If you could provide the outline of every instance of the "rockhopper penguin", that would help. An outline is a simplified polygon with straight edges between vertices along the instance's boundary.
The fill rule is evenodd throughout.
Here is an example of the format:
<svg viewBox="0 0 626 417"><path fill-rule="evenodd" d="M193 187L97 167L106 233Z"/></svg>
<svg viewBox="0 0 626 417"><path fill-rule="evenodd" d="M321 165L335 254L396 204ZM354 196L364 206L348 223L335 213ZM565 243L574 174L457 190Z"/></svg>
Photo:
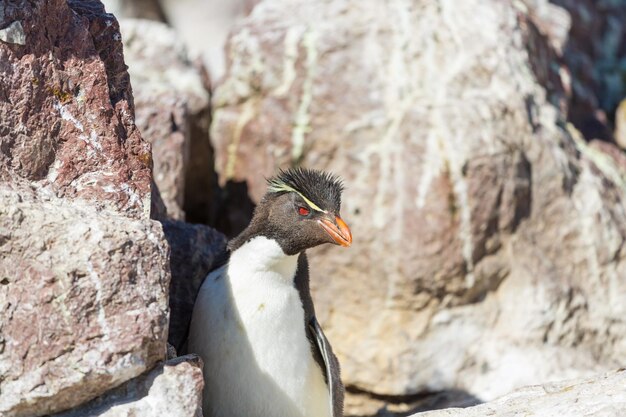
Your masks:
<svg viewBox="0 0 626 417"><path fill-rule="evenodd" d="M229 243L230 257L228 263L208 275L197 296L190 328L188 349L203 358L205 382L203 403L204 417L343 417L343 386L340 380L338 362L316 319L309 288L308 268L305 250L327 242L350 247L352 240L350 229L339 216L342 188L341 181L332 174L306 169L290 169L269 180L268 191L256 208L250 225Z"/></svg>

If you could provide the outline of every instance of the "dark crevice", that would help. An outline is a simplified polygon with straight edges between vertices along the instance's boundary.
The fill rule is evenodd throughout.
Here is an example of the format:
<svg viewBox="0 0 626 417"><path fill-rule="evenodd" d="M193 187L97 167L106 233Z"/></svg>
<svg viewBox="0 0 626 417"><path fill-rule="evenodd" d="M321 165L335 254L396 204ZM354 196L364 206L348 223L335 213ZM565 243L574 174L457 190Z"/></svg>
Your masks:
<svg viewBox="0 0 626 417"><path fill-rule="evenodd" d="M383 404L373 417L400 417L409 416L419 412L444 409L453 407L458 408L464 408L474 406L484 402L466 391L458 389L453 389L441 391L427 391L413 394L399 395L390 395L373 393L354 386L347 386L345 391L355 396L367 397L369 399ZM350 417L372 417L371 413L363 416L358 415L354 415Z"/></svg>
<svg viewBox="0 0 626 417"><path fill-rule="evenodd" d="M568 119L582 134L587 141L595 139L614 143L613 129L615 125L616 109L626 90L626 78L623 58L626 51L626 36L622 33L619 39L612 40L610 34L610 20L623 21L626 11L625 2L611 2L591 9L587 6L594 3L569 0L550 0L550 2L566 10L572 19L566 42L564 46L561 61L567 67L572 78L572 91L568 106Z"/></svg>
<svg viewBox="0 0 626 417"><path fill-rule="evenodd" d="M216 214L216 221L213 226L229 238L233 238L243 231L251 221L255 205L249 194L247 181L228 181L222 189L220 189L219 195L218 210Z"/></svg>

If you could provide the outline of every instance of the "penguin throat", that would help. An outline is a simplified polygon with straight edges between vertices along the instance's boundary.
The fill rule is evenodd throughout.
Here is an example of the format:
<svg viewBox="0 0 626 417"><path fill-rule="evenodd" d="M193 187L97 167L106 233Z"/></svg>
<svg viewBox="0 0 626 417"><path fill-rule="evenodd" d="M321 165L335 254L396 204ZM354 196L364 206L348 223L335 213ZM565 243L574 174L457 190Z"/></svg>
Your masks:
<svg viewBox="0 0 626 417"><path fill-rule="evenodd" d="M267 274L273 276L277 279L287 282L291 285L293 281L297 267L298 254L294 255L287 255L276 241L263 236L256 236L241 246L232 253L231 256L229 270L236 276L266 275Z"/></svg>

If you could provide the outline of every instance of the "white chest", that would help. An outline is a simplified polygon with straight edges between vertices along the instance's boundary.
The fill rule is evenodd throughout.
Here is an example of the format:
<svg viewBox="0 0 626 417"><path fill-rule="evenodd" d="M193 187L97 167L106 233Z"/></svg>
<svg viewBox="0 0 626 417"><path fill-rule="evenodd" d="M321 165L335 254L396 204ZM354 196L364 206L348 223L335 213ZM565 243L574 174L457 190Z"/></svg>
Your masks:
<svg viewBox="0 0 626 417"><path fill-rule="evenodd" d="M198 296L190 333L190 350L201 355L205 363L205 416L281 416L326 417L330 415L328 390L319 367L312 357L310 344L305 333L304 313L300 297L292 281L297 265L297 256L287 257L275 242L262 238L256 238L233 253L229 266L222 271L225 275L217 279L219 274L209 275Z"/></svg>

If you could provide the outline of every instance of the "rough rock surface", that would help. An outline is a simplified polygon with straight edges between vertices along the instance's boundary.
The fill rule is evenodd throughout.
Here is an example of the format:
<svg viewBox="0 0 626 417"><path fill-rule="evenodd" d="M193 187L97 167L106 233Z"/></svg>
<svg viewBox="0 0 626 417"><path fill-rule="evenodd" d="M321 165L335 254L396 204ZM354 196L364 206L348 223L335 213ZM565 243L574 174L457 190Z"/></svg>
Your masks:
<svg viewBox="0 0 626 417"><path fill-rule="evenodd" d="M211 212L211 204L215 182L213 167L213 155L208 135L210 119L209 93L205 83L206 77L202 65L191 61L183 44L172 29L161 23L144 20L125 19L120 22L124 46L125 59L129 68L136 107L135 121L145 139L152 143L155 179L164 202L169 216L175 219L185 219L185 210L190 212L190 221L208 222Z"/></svg>
<svg viewBox="0 0 626 417"><path fill-rule="evenodd" d="M47 189L34 189L22 183L0 185L0 414L8 416L34 416L67 409L88 400L149 369L158 361L164 358L168 326L167 293L169 282L168 249L158 222L142 221L120 216L110 210L98 211L90 204L68 204L66 200L57 198Z"/></svg>
<svg viewBox="0 0 626 417"><path fill-rule="evenodd" d="M165 357L168 320L169 250L160 224L150 220L152 178L150 144L144 141L133 123L134 108L117 21L103 9L99 1L52 0L43 2L0 2L0 131L0 414L4 416L35 416L61 411L79 405L148 370Z"/></svg>
<svg viewBox="0 0 626 417"><path fill-rule="evenodd" d="M179 352L185 343L197 293L204 279L210 271L214 269L225 260L226 250L226 238L220 233L206 226L200 225L193 225L178 221L166 221L162 223L165 236L171 248L170 259L170 267L172 276L170 286L170 324L168 338L169 343Z"/></svg>
<svg viewBox="0 0 626 417"><path fill-rule="evenodd" d="M202 375L202 360L193 354L171 360L156 367L152 370L118 387L84 406L69 412L57 414L53 417L122 417L145 416L182 417L201 417L202 391L204 383Z"/></svg>
<svg viewBox="0 0 626 417"><path fill-rule="evenodd" d="M518 2L401 0L375 4L353 0L315 2L267 0L258 5L228 40L228 73L215 90L212 132L221 182L247 183L252 199L258 201L265 189L264 178L280 167L297 164L334 171L347 179L342 214L354 232L354 245L348 250L325 246L311 254L312 283L318 314L341 362L348 390L384 400L356 407L354 395L347 398L348 412L366 415L382 404L404 401L412 395L449 389L464 390L481 400L489 400L524 385L581 376L616 367L626 352L625 304L626 288L626 194L624 169L583 141L574 129L565 129L567 96L557 50L538 29L526 6Z"/></svg>
<svg viewBox="0 0 626 417"><path fill-rule="evenodd" d="M501 417L513 417L517 416L538 417L587 416L620 417L626 414L626 371L623 370L588 379L580 379L527 387L516 391L489 403L473 407L462 409L456 408L415 414L414 417L482 417L486 416Z"/></svg>
<svg viewBox="0 0 626 417"><path fill-rule="evenodd" d="M6 181L13 175L34 182L69 200L77 198L87 199L102 207L110 207L137 217L147 216L150 208L151 157L149 144L143 141L133 122L132 96L129 87L129 78L122 56L122 46L116 20L105 12L99 1L52 0L44 2L3 2L0 17L0 27L18 27L23 43L17 33L0 45L0 180Z"/></svg>

